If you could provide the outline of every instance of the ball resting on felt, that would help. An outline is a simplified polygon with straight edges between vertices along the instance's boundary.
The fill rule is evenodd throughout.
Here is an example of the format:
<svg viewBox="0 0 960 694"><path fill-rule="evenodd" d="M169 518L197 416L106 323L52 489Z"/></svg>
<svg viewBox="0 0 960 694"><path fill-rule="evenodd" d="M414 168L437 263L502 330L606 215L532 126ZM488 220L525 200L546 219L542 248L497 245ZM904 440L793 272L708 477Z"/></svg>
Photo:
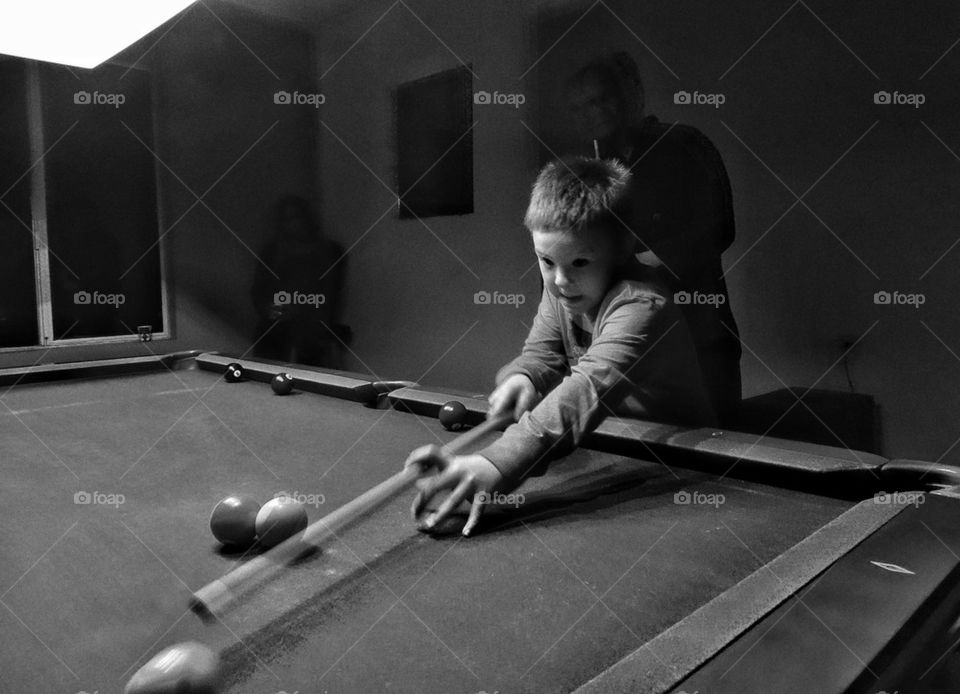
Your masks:
<svg viewBox="0 0 960 694"><path fill-rule="evenodd" d="M251 497L240 495L231 495L221 500L213 509L210 519L210 528L215 538L225 545L241 548L250 546L256 538L256 519L261 507L259 503Z"/></svg>
<svg viewBox="0 0 960 694"><path fill-rule="evenodd" d="M279 373L271 380L271 387L274 393L278 395L286 395L292 392L294 382L293 377L286 373Z"/></svg>
<svg viewBox="0 0 960 694"><path fill-rule="evenodd" d="M457 431L462 428L466 424L467 412L466 407L461 403L457 401L449 401L442 406L439 413L439 421L444 428L451 431Z"/></svg>
<svg viewBox="0 0 960 694"><path fill-rule="evenodd" d="M309 523L305 507L299 502L292 498L285 496L278 496L265 503L256 516L256 532L259 544L264 548L270 548L305 529Z"/></svg>
<svg viewBox="0 0 960 694"><path fill-rule="evenodd" d="M221 670L218 656L208 646L195 642L184 642L162 650L136 672L126 685L123 694L218 694L221 686Z"/></svg>
<svg viewBox="0 0 960 694"><path fill-rule="evenodd" d="M243 376L243 367L238 363L230 363L226 368L224 375L224 380L231 383L237 382L241 380Z"/></svg>

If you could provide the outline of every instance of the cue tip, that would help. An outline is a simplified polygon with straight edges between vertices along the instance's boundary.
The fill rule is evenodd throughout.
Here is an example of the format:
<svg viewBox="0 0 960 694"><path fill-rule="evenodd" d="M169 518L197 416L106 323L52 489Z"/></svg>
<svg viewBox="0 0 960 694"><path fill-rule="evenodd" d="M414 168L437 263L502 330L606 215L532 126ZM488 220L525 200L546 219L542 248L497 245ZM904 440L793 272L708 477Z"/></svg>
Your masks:
<svg viewBox="0 0 960 694"><path fill-rule="evenodd" d="M215 617L212 612L206 604L194 594L189 601L189 609L206 624L210 624L215 621Z"/></svg>
<svg viewBox="0 0 960 694"><path fill-rule="evenodd" d="M209 624L217 620L217 613L222 611L222 607L228 604L233 598L232 592L222 580L216 580L191 595L188 606L190 610L201 619L204 623Z"/></svg>

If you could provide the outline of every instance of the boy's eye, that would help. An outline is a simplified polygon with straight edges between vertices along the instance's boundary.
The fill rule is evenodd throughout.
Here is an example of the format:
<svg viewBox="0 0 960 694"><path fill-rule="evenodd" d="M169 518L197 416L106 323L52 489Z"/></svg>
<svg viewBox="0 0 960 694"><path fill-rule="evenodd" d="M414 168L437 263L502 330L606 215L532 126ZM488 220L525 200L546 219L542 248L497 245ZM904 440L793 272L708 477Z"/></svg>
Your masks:
<svg viewBox="0 0 960 694"><path fill-rule="evenodd" d="M572 265L579 268L584 267L590 264L590 260L582 258L578 258L573 261Z"/></svg>
<svg viewBox="0 0 960 694"><path fill-rule="evenodd" d="M553 265L553 261L547 258L541 258L540 260L542 264L546 266L547 267L552 267Z"/></svg>

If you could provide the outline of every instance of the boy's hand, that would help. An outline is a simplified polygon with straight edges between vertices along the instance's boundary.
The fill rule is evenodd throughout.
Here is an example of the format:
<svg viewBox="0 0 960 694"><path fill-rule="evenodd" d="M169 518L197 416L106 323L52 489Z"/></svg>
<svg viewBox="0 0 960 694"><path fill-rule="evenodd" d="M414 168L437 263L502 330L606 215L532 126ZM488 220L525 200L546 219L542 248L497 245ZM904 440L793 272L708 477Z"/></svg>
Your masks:
<svg viewBox="0 0 960 694"><path fill-rule="evenodd" d="M471 500L471 508L467 522L462 531L463 536L469 536L479 519L484 509L485 500L503 484L504 478L497 468L486 458L476 454L447 458L437 445L427 445L412 451L404 466L417 466L424 476L431 467L439 468L438 474L417 481L418 493L412 505L413 518L418 519L424 508L441 490L452 490L438 508L420 525L423 529L430 530L443 521L465 500Z"/></svg>
<svg viewBox="0 0 960 694"><path fill-rule="evenodd" d="M488 399L491 407L487 417L491 418L503 413L512 413L517 422L523 413L533 408L541 400L540 396L531 380L524 374L514 374L502 382L491 394Z"/></svg>

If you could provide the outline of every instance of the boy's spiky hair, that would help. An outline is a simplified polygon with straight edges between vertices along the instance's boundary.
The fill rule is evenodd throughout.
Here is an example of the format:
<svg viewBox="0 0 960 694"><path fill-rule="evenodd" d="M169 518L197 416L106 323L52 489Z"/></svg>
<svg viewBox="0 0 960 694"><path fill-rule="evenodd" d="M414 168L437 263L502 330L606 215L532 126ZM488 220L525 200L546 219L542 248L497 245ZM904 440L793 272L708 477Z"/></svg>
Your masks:
<svg viewBox="0 0 960 694"><path fill-rule="evenodd" d="M549 163L540 172L533 186L530 201L524 220L527 230L562 231L578 231L588 227L602 226L608 229L628 231L623 220L625 216L626 191L630 178L630 172L619 161L571 157Z"/></svg>

